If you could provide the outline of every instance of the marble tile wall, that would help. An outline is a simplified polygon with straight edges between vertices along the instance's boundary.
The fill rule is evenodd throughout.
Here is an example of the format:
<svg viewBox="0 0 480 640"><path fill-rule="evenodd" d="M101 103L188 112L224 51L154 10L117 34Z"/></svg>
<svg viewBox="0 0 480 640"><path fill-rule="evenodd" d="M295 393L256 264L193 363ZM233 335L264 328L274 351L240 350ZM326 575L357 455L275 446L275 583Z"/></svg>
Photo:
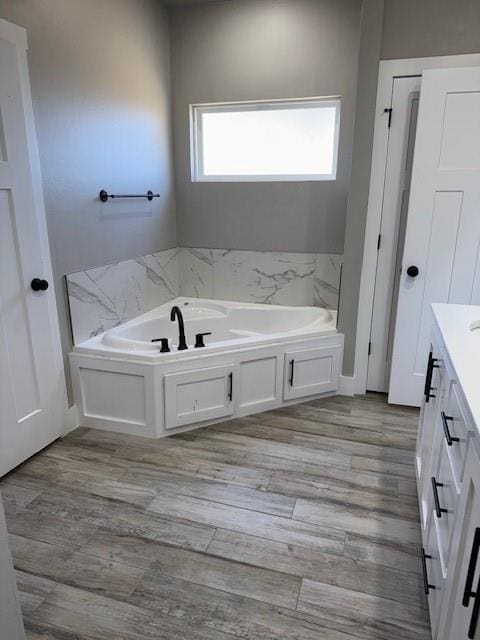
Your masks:
<svg viewBox="0 0 480 640"><path fill-rule="evenodd" d="M180 250L176 248L138 258L124 261L67 275L66 279L73 339L76 344L143 313L178 296L180 291L178 257Z"/></svg>
<svg viewBox="0 0 480 640"><path fill-rule="evenodd" d="M337 308L342 259L342 255L247 251L197 248L176 248L135 259L67 275L67 284L74 342L78 343L181 295L186 296L252 302L306 306L321 306L333 309Z"/></svg>

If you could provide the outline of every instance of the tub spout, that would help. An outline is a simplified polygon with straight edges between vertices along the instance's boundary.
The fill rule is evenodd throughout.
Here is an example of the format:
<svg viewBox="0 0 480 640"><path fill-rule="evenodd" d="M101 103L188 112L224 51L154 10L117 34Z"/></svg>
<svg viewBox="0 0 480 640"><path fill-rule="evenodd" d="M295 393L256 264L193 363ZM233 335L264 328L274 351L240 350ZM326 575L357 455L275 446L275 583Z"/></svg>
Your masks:
<svg viewBox="0 0 480 640"><path fill-rule="evenodd" d="M173 306L171 310L170 318L172 322L173 321L178 320L179 330L179 337L178 350L184 350L188 349L186 342L183 316L181 310L178 306Z"/></svg>

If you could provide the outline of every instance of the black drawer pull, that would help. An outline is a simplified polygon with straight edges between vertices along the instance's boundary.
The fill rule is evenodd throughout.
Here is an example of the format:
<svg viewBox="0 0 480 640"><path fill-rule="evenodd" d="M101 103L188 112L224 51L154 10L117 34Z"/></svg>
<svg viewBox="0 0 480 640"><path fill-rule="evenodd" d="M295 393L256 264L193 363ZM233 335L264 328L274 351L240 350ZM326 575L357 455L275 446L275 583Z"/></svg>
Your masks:
<svg viewBox="0 0 480 640"><path fill-rule="evenodd" d="M437 359L433 358L433 354L431 351L429 354L425 382L424 392L425 398L425 402L428 403L430 399L435 397L435 395L431 393L432 389L432 383L433 369L439 367L436 365Z"/></svg>
<svg viewBox="0 0 480 640"><path fill-rule="evenodd" d="M231 403L233 399L233 372L231 372L228 377L229 379L229 386L228 399Z"/></svg>
<svg viewBox="0 0 480 640"><path fill-rule="evenodd" d="M480 576L477 586L476 592L472 592L472 588L480 547L480 528L476 527L475 531L468 568L462 603L463 607L468 607L471 598L474 598L474 604L467 637L470 640L474 640L480 609Z"/></svg>
<svg viewBox="0 0 480 640"><path fill-rule="evenodd" d="M431 479L435 508L436 514L438 518L441 518L442 513L448 513L448 509L441 508L437 488L440 487L444 487L443 483L438 483L434 476Z"/></svg>
<svg viewBox="0 0 480 640"><path fill-rule="evenodd" d="M290 362L290 368L289 385L292 386L293 386L294 376L294 369L295 361L292 359Z"/></svg>
<svg viewBox="0 0 480 640"><path fill-rule="evenodd" d="M430 590L434 590L437 588L433 585L430 585L428 581L428 576L426 563L426 559L432 559L431 555L426 555L423 547L421 550L422 567L424 587L424 591L425 595L429 595Z"/></svg>
<svg viewBox="0 0 480 640"><path fill-rule="evenodd" d="M441 416L443 427L446 442L448 446L452 446L453 442L459 442L459 437L452 437L450 433L448 425L448 421L452 421L455 419L451 416L446 416L445 411L441 411Z"/></svg>

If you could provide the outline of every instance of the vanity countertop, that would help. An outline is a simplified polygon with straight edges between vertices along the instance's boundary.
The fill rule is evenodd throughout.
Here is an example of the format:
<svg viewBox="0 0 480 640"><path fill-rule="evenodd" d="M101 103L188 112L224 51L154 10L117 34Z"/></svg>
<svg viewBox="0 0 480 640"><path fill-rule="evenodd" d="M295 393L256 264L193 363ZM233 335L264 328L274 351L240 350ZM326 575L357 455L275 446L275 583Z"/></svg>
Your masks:
<svg viewBox="0 0 480 640"><path fill-rule="evenodd" d="M480 428L480 306L449 304L437 304L432 305L434 319L446 347L459 384L462 390L474 423ZM478 328L472 331L476 324Z"/></svg>

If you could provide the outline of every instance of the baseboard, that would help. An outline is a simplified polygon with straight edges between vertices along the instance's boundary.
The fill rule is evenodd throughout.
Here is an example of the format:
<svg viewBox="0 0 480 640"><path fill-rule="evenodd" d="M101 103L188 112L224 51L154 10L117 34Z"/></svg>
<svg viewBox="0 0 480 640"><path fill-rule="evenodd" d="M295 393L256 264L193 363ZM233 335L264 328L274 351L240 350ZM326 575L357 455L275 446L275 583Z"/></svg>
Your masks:
<svg viewBox="0 0 480 640"><path fill-rule="evenodd" d="M68 407L65 413L64 426L64 435L66 435L75 429L79 426L79 417L78 410L76 405L72 405L71 407Z"/></svg>
<svg viewBox="0 0 480 640"><path fill-rule="evenodd" d="M340 384L338 392L339 395L350 396L355 396L355 378L352 376L340 376Z"/></svg>

